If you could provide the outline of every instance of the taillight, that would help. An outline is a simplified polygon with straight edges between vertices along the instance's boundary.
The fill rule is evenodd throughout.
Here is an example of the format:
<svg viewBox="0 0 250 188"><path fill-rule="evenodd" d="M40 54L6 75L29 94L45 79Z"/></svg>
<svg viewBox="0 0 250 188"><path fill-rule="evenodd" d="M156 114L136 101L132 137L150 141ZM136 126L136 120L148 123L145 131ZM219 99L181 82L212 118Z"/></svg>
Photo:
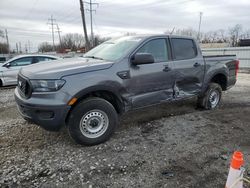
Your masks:
<svg viewBox="0 0 250 188"><path fill-rule="evenodd" d="M237 77L239 69L239 65L240 61L238 60L236 60L235 64L236 62L236 77Z"/></svg>

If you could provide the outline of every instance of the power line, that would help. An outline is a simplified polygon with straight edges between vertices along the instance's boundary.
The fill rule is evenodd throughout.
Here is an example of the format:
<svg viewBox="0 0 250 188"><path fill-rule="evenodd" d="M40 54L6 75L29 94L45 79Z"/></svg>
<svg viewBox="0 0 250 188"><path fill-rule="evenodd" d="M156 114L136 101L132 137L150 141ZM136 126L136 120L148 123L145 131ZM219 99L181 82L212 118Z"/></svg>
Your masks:
<svg viewBox="0 0 250 188"><path fill-rule="evenodd" d="M97 10L93 9L93 6L97 6L98 8L99 4L100 3L93 3L92 0L89 0L89 2L85 2L83 3L89 4L89 9L86 10L90 12L90 18L91 32L91 40L92 48L94 45L94 39L93 24L93 12L97 12L95 11Z"/></svg>
<svg viewBox="0 0 250 188"><path fill-rule="evenodd" d="M133 5L126 6L122 8L115 9L115 11L123 11L127 10L130 11L134 10L132 11L143 10L153 8L160 7L158 6L162 7L166 6L168 8L172 7L171 8L182 5L186 3L189 3L193 1L197 1L195 0L187 0L173 1L159 0L158 2L148 3L142 4L144 5L140 4L139 4L135 6L131 6Z"/></svg>
<svg viewBox="0 0 250 188"><path fill-rule="evenodd" d="M39 0L35 0L31 8L27 13L25 17L25 19L27 19L33 11L38 1Z"/></svg>
<svg viewBox="0 0 250 188"><path fill-rule="evenodd" d="M59 27L57 23L56 26L57 24L57 30L59 38L60 46L62 46L61 35L60 34L61 32Z"/></svg>
<svg viewBox="0 0 250 188"><path fill-rule="evenodd" d="M50 33L51 35L51 33L45 30L36 30L28 29L13 27L7 27L8 29L8 31L15 32L25 32L30 33L41 34ZM6 26L1 26L0 24L0 27L4 27Z"/></svg>
<svg viewBox="0 0 250 188"><path fill-rule="evenodd" d="M52 33L53 47L53 52L55 50L55 46L54 37L54 25L57 25L55 24L56 20L54 18L53 20L53 15L50 16L52 17L47 20L49 21L48 24L51 25Z"/></svg>

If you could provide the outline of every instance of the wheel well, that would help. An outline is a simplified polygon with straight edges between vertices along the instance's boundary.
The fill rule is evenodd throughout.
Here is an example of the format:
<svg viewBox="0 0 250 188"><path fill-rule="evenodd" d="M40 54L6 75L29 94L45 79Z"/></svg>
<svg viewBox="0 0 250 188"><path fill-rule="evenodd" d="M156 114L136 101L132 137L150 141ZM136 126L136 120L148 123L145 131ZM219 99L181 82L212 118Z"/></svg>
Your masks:
<svg viewBox="0 0 250 188"><path fill-rule="evenodd" d="M124 112L124 107L122 102L116 95L109 91L95 91L91 92L83 96L78 99L78 102L90 97L98 97L106 100L112 104L116 110L118 114L122 114L120 113Z"/></svg>
<svg viewBox="0 0 250 188"><path fill-rule="evenodd" d="M218 74L214 76L211 80L211 82L216 83L220 85L223 91L225 91L227 87L227 79L225 75L223 74Z"/></svg>

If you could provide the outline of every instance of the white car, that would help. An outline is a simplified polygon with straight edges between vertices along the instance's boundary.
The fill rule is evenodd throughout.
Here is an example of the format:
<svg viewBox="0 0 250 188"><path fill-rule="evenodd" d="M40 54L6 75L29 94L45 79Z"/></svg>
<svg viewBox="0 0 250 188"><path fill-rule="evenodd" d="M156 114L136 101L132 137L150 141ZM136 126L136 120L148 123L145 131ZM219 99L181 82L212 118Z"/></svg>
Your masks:
<svg viewBox="0 0 250 188"><path fill-rule="evenodd" d="M39 54L35 55L31 54L33 55L20 55L10 59L4 63L2 64L0 64L0 87L2 86L17 85L17 75L20 69L24 67L32 64L39 63L44 61L48 61L60 59L60 58L55 56L49 55L41 55Z"/></svg>

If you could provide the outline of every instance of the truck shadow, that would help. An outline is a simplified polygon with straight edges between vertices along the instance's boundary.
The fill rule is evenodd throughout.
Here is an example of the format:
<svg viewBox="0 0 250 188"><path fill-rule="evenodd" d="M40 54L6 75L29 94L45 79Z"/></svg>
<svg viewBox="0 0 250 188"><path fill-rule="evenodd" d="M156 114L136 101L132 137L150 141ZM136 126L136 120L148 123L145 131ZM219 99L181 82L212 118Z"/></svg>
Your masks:
<svg viewBox="0 0 250 188"><path fill-rule="evenodd" d="M184 101L179 101L167 103L162 104L144 108L142 109L137 110L128 112L121 116L120 125L121 128L127 128L135 125L136 124L141 124L158 119L168 117L181 115L191 113L195 111L196 111L196 98L192 98Z"/></svg>

